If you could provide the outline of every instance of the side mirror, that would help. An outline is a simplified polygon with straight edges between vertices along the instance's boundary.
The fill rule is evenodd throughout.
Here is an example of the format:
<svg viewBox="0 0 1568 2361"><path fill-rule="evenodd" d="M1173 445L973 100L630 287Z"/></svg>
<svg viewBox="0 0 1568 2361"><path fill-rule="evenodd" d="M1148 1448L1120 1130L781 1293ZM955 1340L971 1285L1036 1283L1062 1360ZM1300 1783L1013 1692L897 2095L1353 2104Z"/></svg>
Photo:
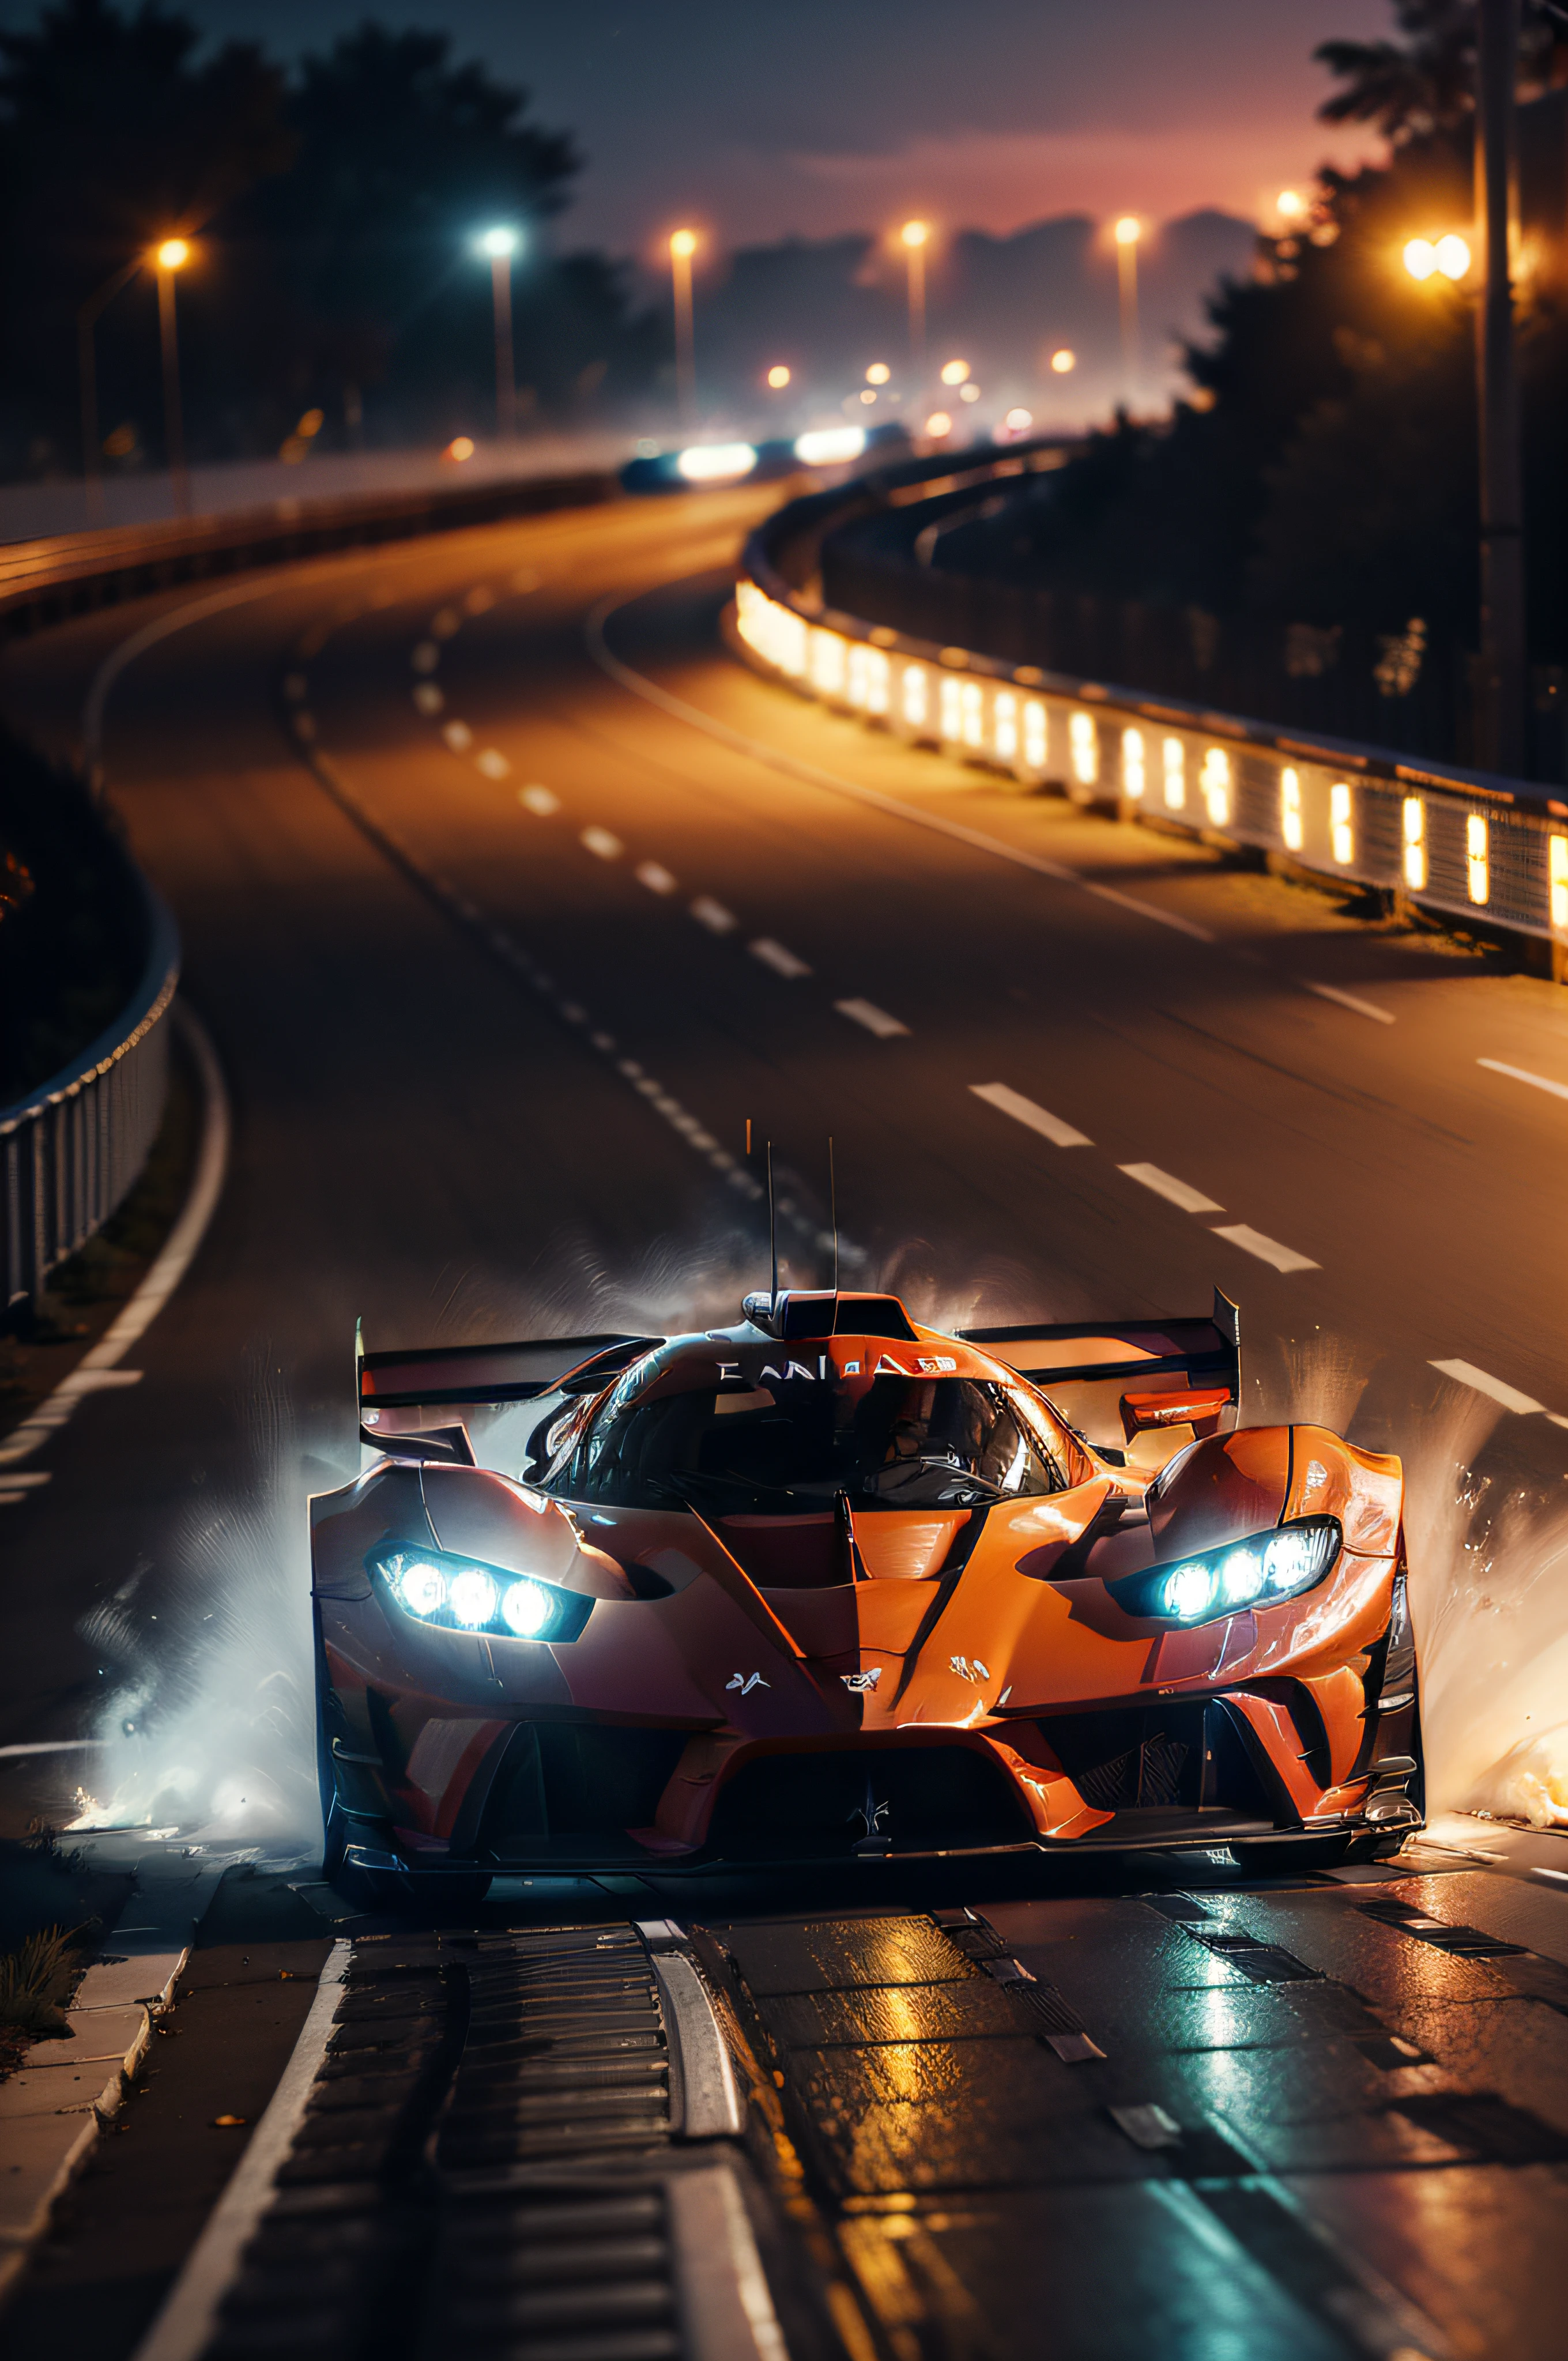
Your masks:
<svg viewBox="0 0 1568 2361"><path fill-rule="evenodd" d="M1136 1433L1190 1424L1196 1436L1204 1437L1219 1431L1221 1418L1234 1400L1227 1388L1124 1394L1121 1399L1120 1409L1124 1435L1129 1444Z"/></svg>

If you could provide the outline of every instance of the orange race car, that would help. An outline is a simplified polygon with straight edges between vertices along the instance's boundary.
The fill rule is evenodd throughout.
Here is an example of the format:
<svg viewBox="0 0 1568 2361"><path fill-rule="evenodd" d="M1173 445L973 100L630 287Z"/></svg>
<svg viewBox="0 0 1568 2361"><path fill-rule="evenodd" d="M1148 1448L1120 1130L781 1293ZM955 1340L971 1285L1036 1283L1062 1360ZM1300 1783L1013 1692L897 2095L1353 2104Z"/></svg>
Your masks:
<svg viewBox="0 0 1568 2361"><path fill-rule="evenodd" d="M321 1769L329 1873L356 1871L386 1892L428 1878L1022 1851L1228 1846L1256 1866L1276 1854L1305 1866L1395 1839L1420 1821L1417 1672L1405 1595L1401 1465L1312 1426L1240 1428L1236 1309L1217 1294L1212 1319L935 1333L890 1295L794 1291L748 1296L739 1325L668 1338L610 1336L358 1356L361 1438L378 1455L357 1479L312 1502Z"/></svg>

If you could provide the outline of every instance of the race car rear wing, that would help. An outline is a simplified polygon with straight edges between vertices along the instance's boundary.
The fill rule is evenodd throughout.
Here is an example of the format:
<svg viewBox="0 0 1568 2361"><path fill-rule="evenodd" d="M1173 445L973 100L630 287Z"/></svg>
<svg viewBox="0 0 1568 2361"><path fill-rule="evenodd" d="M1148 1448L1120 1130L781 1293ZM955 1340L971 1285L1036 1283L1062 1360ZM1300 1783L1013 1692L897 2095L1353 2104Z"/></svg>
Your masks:
<svg viewBox="0 0 1568 2361"><path fill-rule="evenodd" d="M661 1337L603 1334L495 1345L446 1346L367 1353L360 1323L356 1325L356 1387L361 1442L380 1452L394 1446L400 1455L475 1464L466 1423L455 1412L535 1400L554 1393L597 1392L631 1361L664 1340ZM430 1419L432 1411L446 1411L447 1419Z"/></svg>
<svg viewBox="0 0 1568 2361"><path fill-rule="evenodd" d="M1190 1427L1196 1433L1212 1433L1240 1403L1239 1312L1235 1305L1216 1289L1210 1318L1016 1326L958 1332L963 1341L976 1345L1054 1397L1071 1422L1088 1432L1107 1428L1113 1390L1125 1441L1140 1431Z"/></svg>

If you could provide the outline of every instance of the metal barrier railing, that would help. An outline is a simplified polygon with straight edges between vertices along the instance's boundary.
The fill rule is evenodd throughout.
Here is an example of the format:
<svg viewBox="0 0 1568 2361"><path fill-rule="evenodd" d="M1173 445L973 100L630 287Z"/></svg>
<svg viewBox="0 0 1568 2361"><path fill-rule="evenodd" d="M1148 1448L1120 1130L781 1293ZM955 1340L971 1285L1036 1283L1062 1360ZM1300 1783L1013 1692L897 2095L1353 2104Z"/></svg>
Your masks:
<svg viewBox="0 0 1568 2361"><path fill-rule="evenodd" d="M1304 869L1400 895L1410 904L1550 944L1553 974L1568 974L1568 800L1542 787L1284 729L913 637L875 620L823 607L811 588L799 588L833 522L821 496L783 508L750 538L737 589L737 630L762 666L798 690L909 740L1010 774L1025 785L1059 787L1074 800L1284 856ZM845 514L863 515L876 488L863 480L844 489ZM948 459L926 496L945 499L954 487L954 463ZM905 480L894 495L903 506L921 495ZM1020 471L1015 455L994 464L997 476ZM984 481L984 464L964 469L967 482Z"/></svg>
<svg viewBox="0 0 1568 2361"><path fill-rule="evenodd" d="M24 1100L0 1110L0 1274L6 1309L38 1295L53 1268L85 1243L114 1213L138 1175L162 1119L167 1090L169 1011L178 983L180 947L172 917L134 870L134 884L147 897L148 951L137 993L124 1013L74 1061Z"/></svg>

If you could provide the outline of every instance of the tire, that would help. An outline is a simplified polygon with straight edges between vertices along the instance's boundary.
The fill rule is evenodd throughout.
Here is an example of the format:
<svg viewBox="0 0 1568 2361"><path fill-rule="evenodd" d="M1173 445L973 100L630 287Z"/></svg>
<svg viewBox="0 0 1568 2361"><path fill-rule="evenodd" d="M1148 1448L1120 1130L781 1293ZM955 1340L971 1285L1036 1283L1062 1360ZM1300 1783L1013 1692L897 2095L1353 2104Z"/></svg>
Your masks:
<svg viewBox="0 0 1568 2361"><path fill-rule="evenodd" d="M1354 1839L1349 1833L1299 1840L1232 1844L1228 1849L1234 1863L1245 1873L1261 1876L1277 1876L1324 1871L1337 1866L1348 1857Z"/></svg>

